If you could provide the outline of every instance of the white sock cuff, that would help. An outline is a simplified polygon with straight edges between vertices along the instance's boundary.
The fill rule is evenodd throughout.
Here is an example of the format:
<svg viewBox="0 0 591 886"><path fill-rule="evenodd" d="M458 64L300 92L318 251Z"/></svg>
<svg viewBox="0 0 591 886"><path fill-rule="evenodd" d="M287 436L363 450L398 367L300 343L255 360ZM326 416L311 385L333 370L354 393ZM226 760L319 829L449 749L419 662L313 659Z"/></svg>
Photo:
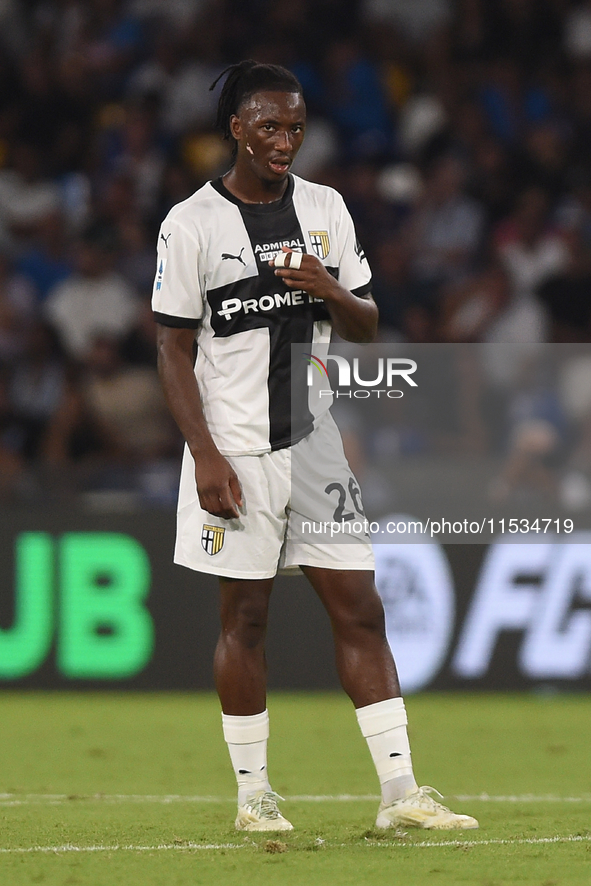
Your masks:
<svg viewBox="0 0 591 886"><path fill-rule="evenodd" d="M356 709L356 713L361 732L365 738L380 734L395 728L407 725L407 716L403 699L399 697L389 699Z"/></svg>
<svg viewBox="0 0 591 886"><path fill-rule="evenodd" d="M267 709L261 713L249 716L239 716L222 714L222 719L224 738L227 743L236 744L248 744L266 740L269 738L269 715Z"/></svg>

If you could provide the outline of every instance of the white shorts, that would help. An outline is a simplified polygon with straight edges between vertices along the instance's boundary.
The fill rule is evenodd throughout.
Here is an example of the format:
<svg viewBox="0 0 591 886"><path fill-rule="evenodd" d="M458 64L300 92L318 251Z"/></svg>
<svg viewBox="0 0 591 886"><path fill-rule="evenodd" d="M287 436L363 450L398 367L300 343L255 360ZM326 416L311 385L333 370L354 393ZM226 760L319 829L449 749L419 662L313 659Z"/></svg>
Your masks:
<svg viewBox="0 0 591 886"><path fill-rule="evenodd" d="M194 462L187 448L183 457L174 562L195 570L230 578L260 579L273 577L279 572L291 573L299 571L299 566L313 566L338 570L374 570L374 557L357 484L346 460L339 431L331 415L327 411L310 435L291 447L260 455L227 456L241 483L244 505L239 518L227 520L213 516L200 507L194 476Z"/></svg>

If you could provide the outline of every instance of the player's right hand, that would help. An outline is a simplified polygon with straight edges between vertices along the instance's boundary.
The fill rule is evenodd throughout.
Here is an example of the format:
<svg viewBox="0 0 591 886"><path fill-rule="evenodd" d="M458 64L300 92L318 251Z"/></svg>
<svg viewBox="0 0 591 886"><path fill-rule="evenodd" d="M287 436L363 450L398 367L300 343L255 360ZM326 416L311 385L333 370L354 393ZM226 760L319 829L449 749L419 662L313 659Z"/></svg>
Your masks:
<svg viewBox="0 0 591 886"><path fill-rule="evenodd" d="M239 518L239 510L243 505L243 497L239 480L231 465L218 451L215 455L195 461L195 475L199 499L201 507L212 515L226 519Z"/></svg>

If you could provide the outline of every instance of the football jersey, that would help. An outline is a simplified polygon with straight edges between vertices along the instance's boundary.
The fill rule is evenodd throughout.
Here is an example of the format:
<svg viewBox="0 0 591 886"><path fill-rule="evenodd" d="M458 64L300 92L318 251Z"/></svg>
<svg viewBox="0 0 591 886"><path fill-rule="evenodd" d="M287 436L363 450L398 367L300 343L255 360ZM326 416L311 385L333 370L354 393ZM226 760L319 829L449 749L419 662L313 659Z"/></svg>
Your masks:
<svg viewBox="0 0 591 886"><path fill-rule="evenodd" d="M152 304L156 321L167 326L196 329L197 349L195 371L207 424L219 451L226 455L259 454L291 445L311 432L317 413L331 405L329 396L312 408L306 385L306 361L292 361L292 344L299 343L321 360L327 353L331 329L329 313L324 303L303 291L290 289L268 263L286 246L295 251L315 254L343 287L363 297L371 290L371 273L342 197L334 190L290 175L282 200L266 204L245 204L229 192L220 178L208 183L186 200L173 207L161 226Z"/></svg>

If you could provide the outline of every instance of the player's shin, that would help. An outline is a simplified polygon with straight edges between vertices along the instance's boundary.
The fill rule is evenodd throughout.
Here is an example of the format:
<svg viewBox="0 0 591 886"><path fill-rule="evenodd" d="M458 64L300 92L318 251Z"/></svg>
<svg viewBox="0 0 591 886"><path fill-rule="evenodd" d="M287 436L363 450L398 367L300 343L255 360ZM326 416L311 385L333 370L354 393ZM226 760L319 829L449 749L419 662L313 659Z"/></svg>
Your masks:
<svg viewBox="0 0 591 886"><path fill-rule="evenodd" d="M393 698L359 708L355 710L361 731L367 741L380 782L383 803L390 804L417 790L417 784L413 774L410 747L407 732L407 717L403 698Z"/></svg>
<svg viewBox="0 0 591 886"><path fill-rule="evenodd" d="M227 743L238 786L238 804L243 805L253 796L263 791L270 791L267 773L267 742L269 735L269 719L268 710L251 716L238 716L222 714L224 737Z"/></svg>

